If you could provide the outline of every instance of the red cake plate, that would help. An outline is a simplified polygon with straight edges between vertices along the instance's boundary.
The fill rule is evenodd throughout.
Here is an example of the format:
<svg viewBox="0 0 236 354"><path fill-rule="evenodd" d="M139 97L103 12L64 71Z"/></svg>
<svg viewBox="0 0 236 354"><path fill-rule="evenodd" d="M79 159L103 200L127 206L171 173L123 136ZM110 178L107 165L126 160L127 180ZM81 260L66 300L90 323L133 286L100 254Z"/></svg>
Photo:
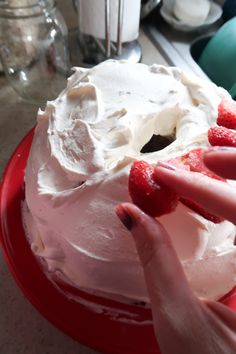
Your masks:
<svg viewBox="0 0 236 354"><path fill-rule="evenodd" d="M59 329L79 342L103 353L118 354L160 354L155 338L151 318L150 310L142 307L119 303L81 291L65 285L61 288L50 281L32 252L25 236L22 224L21 213L21 208L24 197L24 172L33 136L33 130L31 130L22 141L13 154L4 173L0 193L0 240L4 256L12 274L22 291L40 313ZM234 289L221 300L231 308L236 310L236 289ZM73 295L81 300L77 301L73 300ZM67 297L66 293L72 295Z"/></svg>

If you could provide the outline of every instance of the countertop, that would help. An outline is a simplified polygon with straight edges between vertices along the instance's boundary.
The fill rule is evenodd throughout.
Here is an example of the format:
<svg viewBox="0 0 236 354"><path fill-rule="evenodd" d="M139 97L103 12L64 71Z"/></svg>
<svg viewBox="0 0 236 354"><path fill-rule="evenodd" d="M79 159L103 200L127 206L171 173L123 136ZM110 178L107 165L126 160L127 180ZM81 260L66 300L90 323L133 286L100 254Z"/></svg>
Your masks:
<svg viewBox="0 0 236 354"><path fill-rule="evenodd" d="M0 345L0 354L72 354L76 353L91 354L97 353L91 349L85 347L63 334L47 321L29 302L18 288L7 267L0 251ZM35 123L36 115L38 108L20 99L9 85L5 77L1 75L0 80L0 177L12 153L20 141L28 131ZM142 62L149 64L157 63L162 64L167 64L142 31L140 31L139 41L141 45L143 54Z"/></svg>

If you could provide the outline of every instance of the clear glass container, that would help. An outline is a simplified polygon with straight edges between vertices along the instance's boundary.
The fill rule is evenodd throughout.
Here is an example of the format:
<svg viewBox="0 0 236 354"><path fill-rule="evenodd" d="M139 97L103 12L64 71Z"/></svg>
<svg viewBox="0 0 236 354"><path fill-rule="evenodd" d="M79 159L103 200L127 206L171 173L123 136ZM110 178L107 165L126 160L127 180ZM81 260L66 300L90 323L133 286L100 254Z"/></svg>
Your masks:
<svg viewBox="0 0 236 354"><path fill-rule="evenodd" d="M55 0L4 0L0 2L0 56L4 71L11 85L20 96L29 101L38 105L44 104L48 100L54 99L65 86L70 67L68 47L68 31L64 20L61 14L55 5Z"/></svg>

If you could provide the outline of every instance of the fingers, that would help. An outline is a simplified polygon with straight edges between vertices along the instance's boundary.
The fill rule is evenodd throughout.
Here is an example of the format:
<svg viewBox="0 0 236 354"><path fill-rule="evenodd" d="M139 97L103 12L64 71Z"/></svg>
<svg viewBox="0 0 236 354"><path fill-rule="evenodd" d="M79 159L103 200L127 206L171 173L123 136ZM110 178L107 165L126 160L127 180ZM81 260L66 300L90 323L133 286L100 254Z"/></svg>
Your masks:
<svg viewBox="0 0 236 354"><path fill-rule="evenodd" d="M161 224L151 217L143 213L139 208L132 204L125 203L118 206L116 210L118 216L121 220L132 233L137 249L144 271L147 286L152 305L152 308L156 308L159 314L160 309L165 309L168 313L170 306L174 312L173 307L178 308L183 304L185 298L191 298L192 294L188 284L182 267L170 240L169 236Z"/></svg>
<svg viewBox="0 0 236 354"><path fill-rule="evenodd" d="M187 170L174 169L166 163L160 163L155 169L156 178L176 192L179 196L192 199L211 213L226 219L236 224L236 189L226 183L206 176L200 173L185 171Z"/></svg>
<svg viewBox="0 0 236 354"><path fill-rule="evenodd" d="M190 353L194 354L205 353L233 353L235 348L235 342L231 333L228 334L227 325L233 330L235 325L234 317L228 310L223 308L223 305L215 306L213 302L205 303L208 307L207 311L204 303L195 297L190 289L181 265L171 243L169 236L163 227L154 219L145 214L138 208L132 204L125 203L118 206L116 210L118 216L123 223L132 233L143 268L147 286L150 297L152 308L156 334L161 351L169 354L176 353ZM222 318L226 326L222 325L218 318ZM225 333L226 341L223 336ZM212 316L211 311L215 313Z"/></svg>
<svg viewBox="0 0 236 354"><path fill-rule="evenodd" d="M235 333L236 331L236 312L234 311L233 311L226 306L219 302L209 301L207 300L203 300L203 301L210 310L215 313L218 318L229 328Z"/></svg>
<svg viewBox="0 0 236 354"><path fill-rule="evenodd" d="M200 352L203 353L201 346L196 346L195 334L197 329L204 328L205 322L199 300L194 295L189 286L179 260L172 245L168 234L159 222L144 213L138 208L132 204L125 203L118 206L116 210L117 214L121 220L132 233L143 268L147 287L150 298L156 336L162 353L171 354L191 353L195 354Z"/></svg>
<svg viewBox="0 0 236 354"><path fill-rule="evenodd" d="M204 162L207 167L215 173L225 178L230 179L236 179L236 148L223 147L221 148L214 148L210 150L206 151L206 152L204 156Z"/></svg>

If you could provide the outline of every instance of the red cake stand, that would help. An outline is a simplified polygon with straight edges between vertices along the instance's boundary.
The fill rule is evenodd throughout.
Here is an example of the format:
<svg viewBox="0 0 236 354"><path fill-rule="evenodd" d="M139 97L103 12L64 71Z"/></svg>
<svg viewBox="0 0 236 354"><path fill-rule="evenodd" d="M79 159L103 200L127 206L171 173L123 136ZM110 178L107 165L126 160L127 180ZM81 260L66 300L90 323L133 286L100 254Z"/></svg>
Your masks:
<svg viewBox="0 0 236 354"><path fill-rule="evenodd" d="M46 275L37 259L33 255L24 233L21 217L21 205L24 198L24 172L33 136L33 130L31 130L18 146L9 162L4 174L0 191L0 240L5 258L11 272L22 291L40 313L59 329L79 342L103 353L118 354L160 354L155 338L151 318L151 313L149 309L124 304L98 297L65 285L61 287L53 284ZM221 300L230 307L236 310L236 291L235 289ZM72 296L65 296L66 293L80 299L80 301L74 301Z"/></svg>

